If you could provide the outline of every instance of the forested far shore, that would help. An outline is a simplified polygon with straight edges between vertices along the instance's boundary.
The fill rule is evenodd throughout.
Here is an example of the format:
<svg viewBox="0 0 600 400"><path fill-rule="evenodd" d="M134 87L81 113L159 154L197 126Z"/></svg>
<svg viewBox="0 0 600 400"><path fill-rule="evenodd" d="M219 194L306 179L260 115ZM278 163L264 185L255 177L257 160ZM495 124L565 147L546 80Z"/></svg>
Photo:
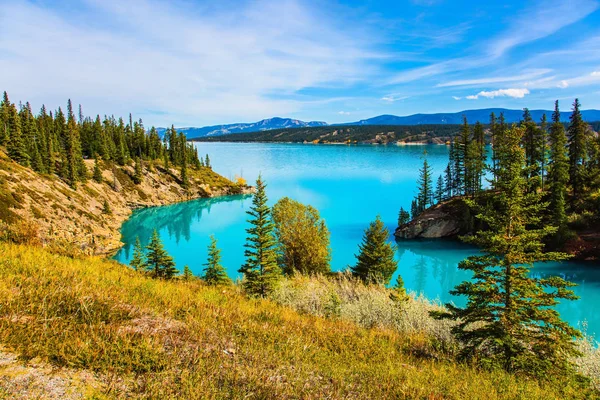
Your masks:
<svg viewBox="0 0 600 400"><path fill-rule="evenodd" d="M326 126L276 129L262 131L200 137L191 139L192 141L205 142L259 142L290 143L354 144L358 143L369 144L415 143L430 144L449 144L457 134L461 133L462 125L454 124L425 124L421 125L335 125ZM482 121L482 127L484 131L484 139L487 144L491 144L491 127L488 121ZM600 132L600 121L587 123L593 131ZM566 130L568 123L562 123Z"/></svg>

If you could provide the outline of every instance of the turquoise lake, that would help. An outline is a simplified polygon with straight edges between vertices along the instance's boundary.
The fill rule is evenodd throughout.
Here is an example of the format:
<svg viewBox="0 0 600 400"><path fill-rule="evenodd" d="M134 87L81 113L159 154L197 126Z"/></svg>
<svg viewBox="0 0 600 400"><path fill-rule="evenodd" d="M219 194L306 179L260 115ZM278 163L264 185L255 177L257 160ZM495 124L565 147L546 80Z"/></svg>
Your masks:
<svg viewBox="0 0 600 400"><path fill-rule="evenodd" d="M447 146L340 145L234 143L196 143L200 155L209 154L214 170L227 177L243 176L251 185L261 173L267 184L267 192L271 205L284 195L316 207L326 221L331 234L332 258L332 270L341 270L353 264L364 229L379 214L392 233L396 226L398 213L401 206L408 210L416 191L416 182L424 151L437 179L447 164L448 150ZM243 262L247 210L251 202L250 197L233 196L219 198L201 199L179 204L136 211L122 226L122 240L125 245L115 256L118 261L128 263L136 237L146 246L154 228L158 230L167 250L173 256L180 271L186 263L195 274L201 274L206 257L209 235L214 234L222 250L223 264L232 278L240 277L238 270ZM397 241L398 273L402 274L406 288L430 299L460 304L464 301L447 293L458 283L468 278L469 274L457 269L459 261L477 252L477 249L454 241L430 240L426 241ZM600 335L600 312L596 307L600 302L600 264L565 262L536 266L531 273L541 275L560 275L578 284L575 291L581 300L561 304L558 308L562 316L575 326L586 320L588 334Z"/></svg>

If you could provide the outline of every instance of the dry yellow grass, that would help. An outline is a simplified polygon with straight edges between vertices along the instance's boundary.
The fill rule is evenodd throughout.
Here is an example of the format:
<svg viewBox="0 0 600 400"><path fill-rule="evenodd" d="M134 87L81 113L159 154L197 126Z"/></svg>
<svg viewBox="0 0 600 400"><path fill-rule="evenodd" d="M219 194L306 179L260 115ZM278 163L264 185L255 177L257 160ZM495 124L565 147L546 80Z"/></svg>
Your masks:
<svg viewBox="0 0 600 400"><path fill-rule="evenodd" d="M200 282L162 281L152 280L117 263L96 258L74 259L56 255L35 247L0 243L0 343L26 361L33 358L52 365L97 374L101 387L87 388L101 398L129 396L136 398L292 398L315 399L327 398L474 399L545 399L592 398L598 394L587 386L571 381L538 383L501 372L485 372L447 360L428 357L420 350L428 345L428 339L421 334L402 333L389 329L365 329L352 322L302 314L269 301L247 299L234 287L211 289Z"/></svg>

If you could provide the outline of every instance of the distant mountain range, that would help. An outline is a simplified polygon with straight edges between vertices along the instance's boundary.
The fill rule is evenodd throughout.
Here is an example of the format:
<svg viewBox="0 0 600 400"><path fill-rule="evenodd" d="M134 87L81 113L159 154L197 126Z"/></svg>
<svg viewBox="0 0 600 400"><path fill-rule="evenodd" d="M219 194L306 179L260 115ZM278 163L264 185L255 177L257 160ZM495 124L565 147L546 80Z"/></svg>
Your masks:
<svg viewBox="0 0 600 400"><path fill-rule="evenodd" d="M310 127L327 126L327 122L314 121L306 122L294 119L275 117L274 118L266 119L253 123L240 123L200 127L191 127L177 128L177 130L183 132L188 139L203 137L218 136L235 133L257 132L276 129ZM166 128L157 128L158 133L162 136Z"/></svg>
<svg viewBox="0 0 600 400"><path fill-rule="evenodd" d="M523 114L523 110L516 110L497 108L488 108L490 109L467 110L454 113L418 114L407 116L383 115L355 122L344 124L347 125L414 125L437 124L462 124L464 115L471 124L477 121L484 123L489 122L490 115L493 111L497 117L503 112L506 123L519 122L522 118ZM583 119L589 122L600 120L600 110L584 110L582 113ZM547 110L530 110L531 115L533 120L540 121L544 113L550 121L553 111ZM564 122L569 122L570 110L561 112L561 120Z"/></svg>
<svg viewBox="0 0 600 400"><path fill-rule="evenodd" d="M338 124L331 124L336 126L345 125L402 125L406 126L417 125L443 125L462 124L464 115L471 124L477 121L487 123L492 112L498 116L503 112L506 123L513 123L518 122L522 119L523 111L519 110L496 108L469 110L453 113L417 114L406 116L382 115L367 119L354 122ZM245 133L267 131L277 129L299 128L328 126L327 122L317 121L308 122L287 118L275 117L252 123L240 123L200 127L190 127L178 128L178 131L185 133L188 139L216 136L238 133ZM582 115L584 120L589 122L600 121L600 110L583 110ZM534 121L540 121L544 113L550 121L553 111L549 110L529 110ZM561 121L569 122L570 110L566 110L561 113ZM156 128L161 137L166 128Z"/></svg>

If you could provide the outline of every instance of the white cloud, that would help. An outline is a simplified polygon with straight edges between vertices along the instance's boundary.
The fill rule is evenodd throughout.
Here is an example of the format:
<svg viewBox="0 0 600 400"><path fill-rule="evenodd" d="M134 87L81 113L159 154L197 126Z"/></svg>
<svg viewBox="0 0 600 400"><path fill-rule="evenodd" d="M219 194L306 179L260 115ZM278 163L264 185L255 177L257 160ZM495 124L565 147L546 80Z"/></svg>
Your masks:
<svg viewBox="0 0 600 400"><path fill-rule="evenodd" d="M131 111L147 123L186 125L195 125L257 119L298 112L305 102L295 94L304 88L327 87L346 87L375 75L377 60L384 55L370 51L369 35L349 30L332 22L321 10L294 0L275 2L262 1L243 3L233 12L217 2L159 2L155 0L136 0L125 2L114 0L87 0L76 7L61 10L61 5L22 1L3 2L0 20L3 32L0 37L0 87L7 90L13 100L30 100L36 108L44 102L51 109L64 104L68 98L83 105L86 113L104 113L126 115Z"/></svg>
<svg viewBox="0 0 600 400"><path fill-rule="evenodd" d="M461 100L462 98L457 96L453 96L451 97L455 100Z"/></svg>
<svg viewBox="0 0 600 400"><path fill-rule="evenodd" d="M397 96L389 95L381 98L381 100L386 102L390 102L390 103L407 99L410 96Z"/></svg>
<svg viewBox="0 0 600 400"><path fill-rule="evenodd" d="M346 115L346 116L351 114L350 112L346 111L339 111L338 114L341 115Z"/></svg>
<svg viewBox="0 0 600 400"><path fill-rule="evenodd" d="M483 97L492 99L496 97L503 97L522 98L526 95L531 93L528 89L509 88L511 89L502 89L491 91L482 91L475 95L470 95L465 98L471 100L475 100L479 98L479 97Z"/></svg>

